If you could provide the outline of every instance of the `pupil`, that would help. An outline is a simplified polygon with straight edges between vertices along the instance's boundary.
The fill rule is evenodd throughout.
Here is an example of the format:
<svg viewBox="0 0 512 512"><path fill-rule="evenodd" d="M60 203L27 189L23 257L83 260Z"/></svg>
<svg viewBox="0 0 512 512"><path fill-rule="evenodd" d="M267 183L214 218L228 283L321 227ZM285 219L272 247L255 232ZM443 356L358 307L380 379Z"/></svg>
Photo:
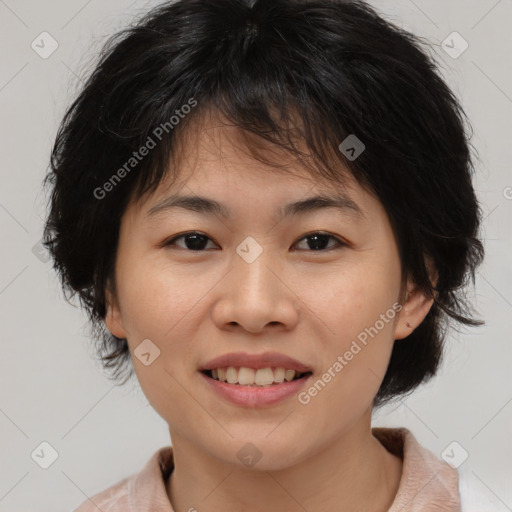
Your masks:
<svg viewBox="0 0 512 512"><path fill-rule="evenodd" d="M207 243L207 237L203 235L194 234L192 235L187 235L185 238L187 248L191 250L203 250ZM192 243L190 243L191 238L192 239Z"/></svg>
<svg viewBox="0 0 512 512"><path fill-rule="evenodd" d="M311 235L307 238L311 241L311 240L315 241L311 244L309 241L308 244L311 249L318 250L324 249L327 245L328 243L329 235L321 234L314 234L316 235Z"/></svg>

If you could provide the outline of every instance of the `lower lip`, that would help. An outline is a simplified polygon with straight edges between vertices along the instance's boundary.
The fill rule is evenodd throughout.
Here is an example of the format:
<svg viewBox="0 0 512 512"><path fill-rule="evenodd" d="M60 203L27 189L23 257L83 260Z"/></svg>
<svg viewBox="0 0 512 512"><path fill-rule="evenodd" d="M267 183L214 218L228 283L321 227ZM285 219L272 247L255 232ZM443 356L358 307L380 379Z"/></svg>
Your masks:
<svg viewBox="0 0 512 512"><path fill-rule="evenodd" d="M296 395L309 379L311 375L295 380L265 387L235 385L213 379L200 372L204 380L213 390L226 399L239 406L252 407L259 407L272 405L280 402L294 395Z"/></svg>

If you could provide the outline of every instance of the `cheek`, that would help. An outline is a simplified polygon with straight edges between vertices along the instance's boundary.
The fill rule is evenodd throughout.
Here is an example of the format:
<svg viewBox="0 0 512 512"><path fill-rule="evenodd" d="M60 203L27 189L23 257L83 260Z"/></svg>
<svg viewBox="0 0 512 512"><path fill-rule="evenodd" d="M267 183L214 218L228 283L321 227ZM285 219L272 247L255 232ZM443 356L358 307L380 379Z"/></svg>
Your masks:
<svg viewBox="0 0 512 512"><path fill-rule="evenodd" d="M202 275L201 279L197 279L197 272L191 274L185 269L164 264L160 261L147 261L143 263L127 262L120 270L125 279L118 279L121 284L119 291L120 295L123 299L122 307L123 311L123 320L131 333L146 337L153 337L163 342L173 331L178 324L193 311L195 305L209 288L215 283L209 284L209 275Z"/></svg>
<svg viewBox="0 0 512 512"><path fill-rule="evenodd" d="M321 383L311 390L315 397L314 402L318 408L318 415L323 409L328 409L335 403L340 410L361 412L368 406L378 390L386 371L394 341L394 322L400 308L396 302L400 283L400 271L398 262L391 257L383 257L377 261L364 261L361 256L359 262L331 274L327 280L305 283L302 291L304 302L308 303L322 321L324 335L317 335L315 343L322 356L322 374L329 383L323 388Z"/></svg>
<svg viewBox="0 0 512 512"><path fill-rule="evenodd" d="M143 264L126 265L125 269L130 269L124 274L123 287L119 295L123 297L122 309L123 321L127 328L129 345L134 369L141 388L152 407L167 421L169 406L181 408L181 402L186 402L187 398L180 384L184 381L183 371L189 371L182 362L191 360L193 356L193 348L190 343L191 334L186 332L194 315L194 305L203 294L204 283L187 277L175 269L167 269L163 266L147 262ZM144 364L143 360L138 357L143 340L150 340L150 350L157 354L149 365Z"/></svg>
<svg viewBox="0 0 512 512"><path fill-rule="evenodd" d="M180 401L189 399L180 384L193 376L196 370L194 366L188 363L197 359L197 347L189 341L197 338L197 329L203 319L204 312L201 299L206 300L205 294L218 282L218 275L200 271L201 279L197 279L198 271L190 272L183 267L172 266L162 261L147 261L142 264L142 258L133 258L131 262L126 260L119 270L125 279L119 279L119 294L123 298L122 307L123 321L128 333L128 342L132 356L133 365L137 378L146 397L155 410L164 417L171 402L174 407L179 407ZM148 338L157 348L158 357L147 367L136 356L141 351L136 348Z"/></svg>
<svg viewBox="0 0 512 512"><path fill-rule="evenodd" d="M332 268L327 272L298 280L297 293L307 307L324 325L331 338L335 336L340 342L355 338L364 329L371 326L384 314L391 308L390 315L395 315L392 307L398 296L400 281L400 270L396 261L391 258L382 257L379 261L373 261L369 258L360 257L356 255L352 262L347 259L337 268ZM382 330L388 332L392 326L389 321Z"/></svg>

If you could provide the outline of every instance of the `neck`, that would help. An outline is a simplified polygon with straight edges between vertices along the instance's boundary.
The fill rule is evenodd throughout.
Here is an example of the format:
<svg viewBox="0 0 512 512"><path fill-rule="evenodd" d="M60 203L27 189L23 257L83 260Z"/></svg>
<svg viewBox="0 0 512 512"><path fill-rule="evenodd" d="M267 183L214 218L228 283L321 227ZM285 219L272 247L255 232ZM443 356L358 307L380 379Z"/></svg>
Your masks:
<svg viewBox="0 0 512 512"><path fill-rule="evenodd" d="M372 434L370 423L355 426L338 439L313 455L285 469L270 471L243 468L213 457L176 433L172 435L175 468L166 484L169 498L175 512L187 512L195 509L204 512L223 510L250 510L254 512L273 510L289 511L314 510L320 512L339 510L347 512L366 510L384 512L389 509L398 490L402 467L402 460L388 452Z"/></svg>

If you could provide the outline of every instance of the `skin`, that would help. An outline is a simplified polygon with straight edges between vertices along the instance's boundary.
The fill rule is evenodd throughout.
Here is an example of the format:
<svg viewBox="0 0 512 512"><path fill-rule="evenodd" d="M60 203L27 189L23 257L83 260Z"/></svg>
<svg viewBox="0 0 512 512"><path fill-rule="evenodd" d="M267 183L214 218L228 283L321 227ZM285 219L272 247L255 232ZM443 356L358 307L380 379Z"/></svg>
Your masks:
<svg viewBox="0 0 512 512"><path fill-rule="evenodd" d="M284 204L322 192L333 192L333 184L323 183L295 165L292 173L282 173L252 158L240 142L237 130L208 116L184 141L178 182L162 182L155 194L131 205L123 215L115 271L115 286L108 289L107 327L116 337L127 338L136 375L149 402L168 424L174 452L175 469L165 485L175 512L233 510L246 511L387 511L396 495L402 471L402 460L388 452L371 433L372 403L386 371L394 340L406 337L422 322L433 303L417 291L413 283L402 280L398 250L388 216L380 202L351 179L342 188L358 204L365 216L359 219L329 207L276 221L276 211ZM360 332L372 325L399 300L402 284L405 292L402 310L305 406L294 396L275 405L262 408L239 407L224 400L206 386L198 370L208 360L228 352L281 352L313 367L315 381L347 350ZM149 219L146 212L171 193L196 194L222 202L231 213L230 218L178 209L163 211ZM191 250L183 237L167 247L163 244L176 235L196 230L210 238L203 252ZM249 235L261 245L263 253L250 265L237 254L236 247ZM149 339L160 349L160 355L147 367L132 353L144 339ZM263 454L254 466L246 468L236 453L249 441ZM325 249L315 251L310 239L304 237L318 230L333 235ZM281 154L282 163L291 163ZM346 244L339 247L336 237Z"/></svg>

